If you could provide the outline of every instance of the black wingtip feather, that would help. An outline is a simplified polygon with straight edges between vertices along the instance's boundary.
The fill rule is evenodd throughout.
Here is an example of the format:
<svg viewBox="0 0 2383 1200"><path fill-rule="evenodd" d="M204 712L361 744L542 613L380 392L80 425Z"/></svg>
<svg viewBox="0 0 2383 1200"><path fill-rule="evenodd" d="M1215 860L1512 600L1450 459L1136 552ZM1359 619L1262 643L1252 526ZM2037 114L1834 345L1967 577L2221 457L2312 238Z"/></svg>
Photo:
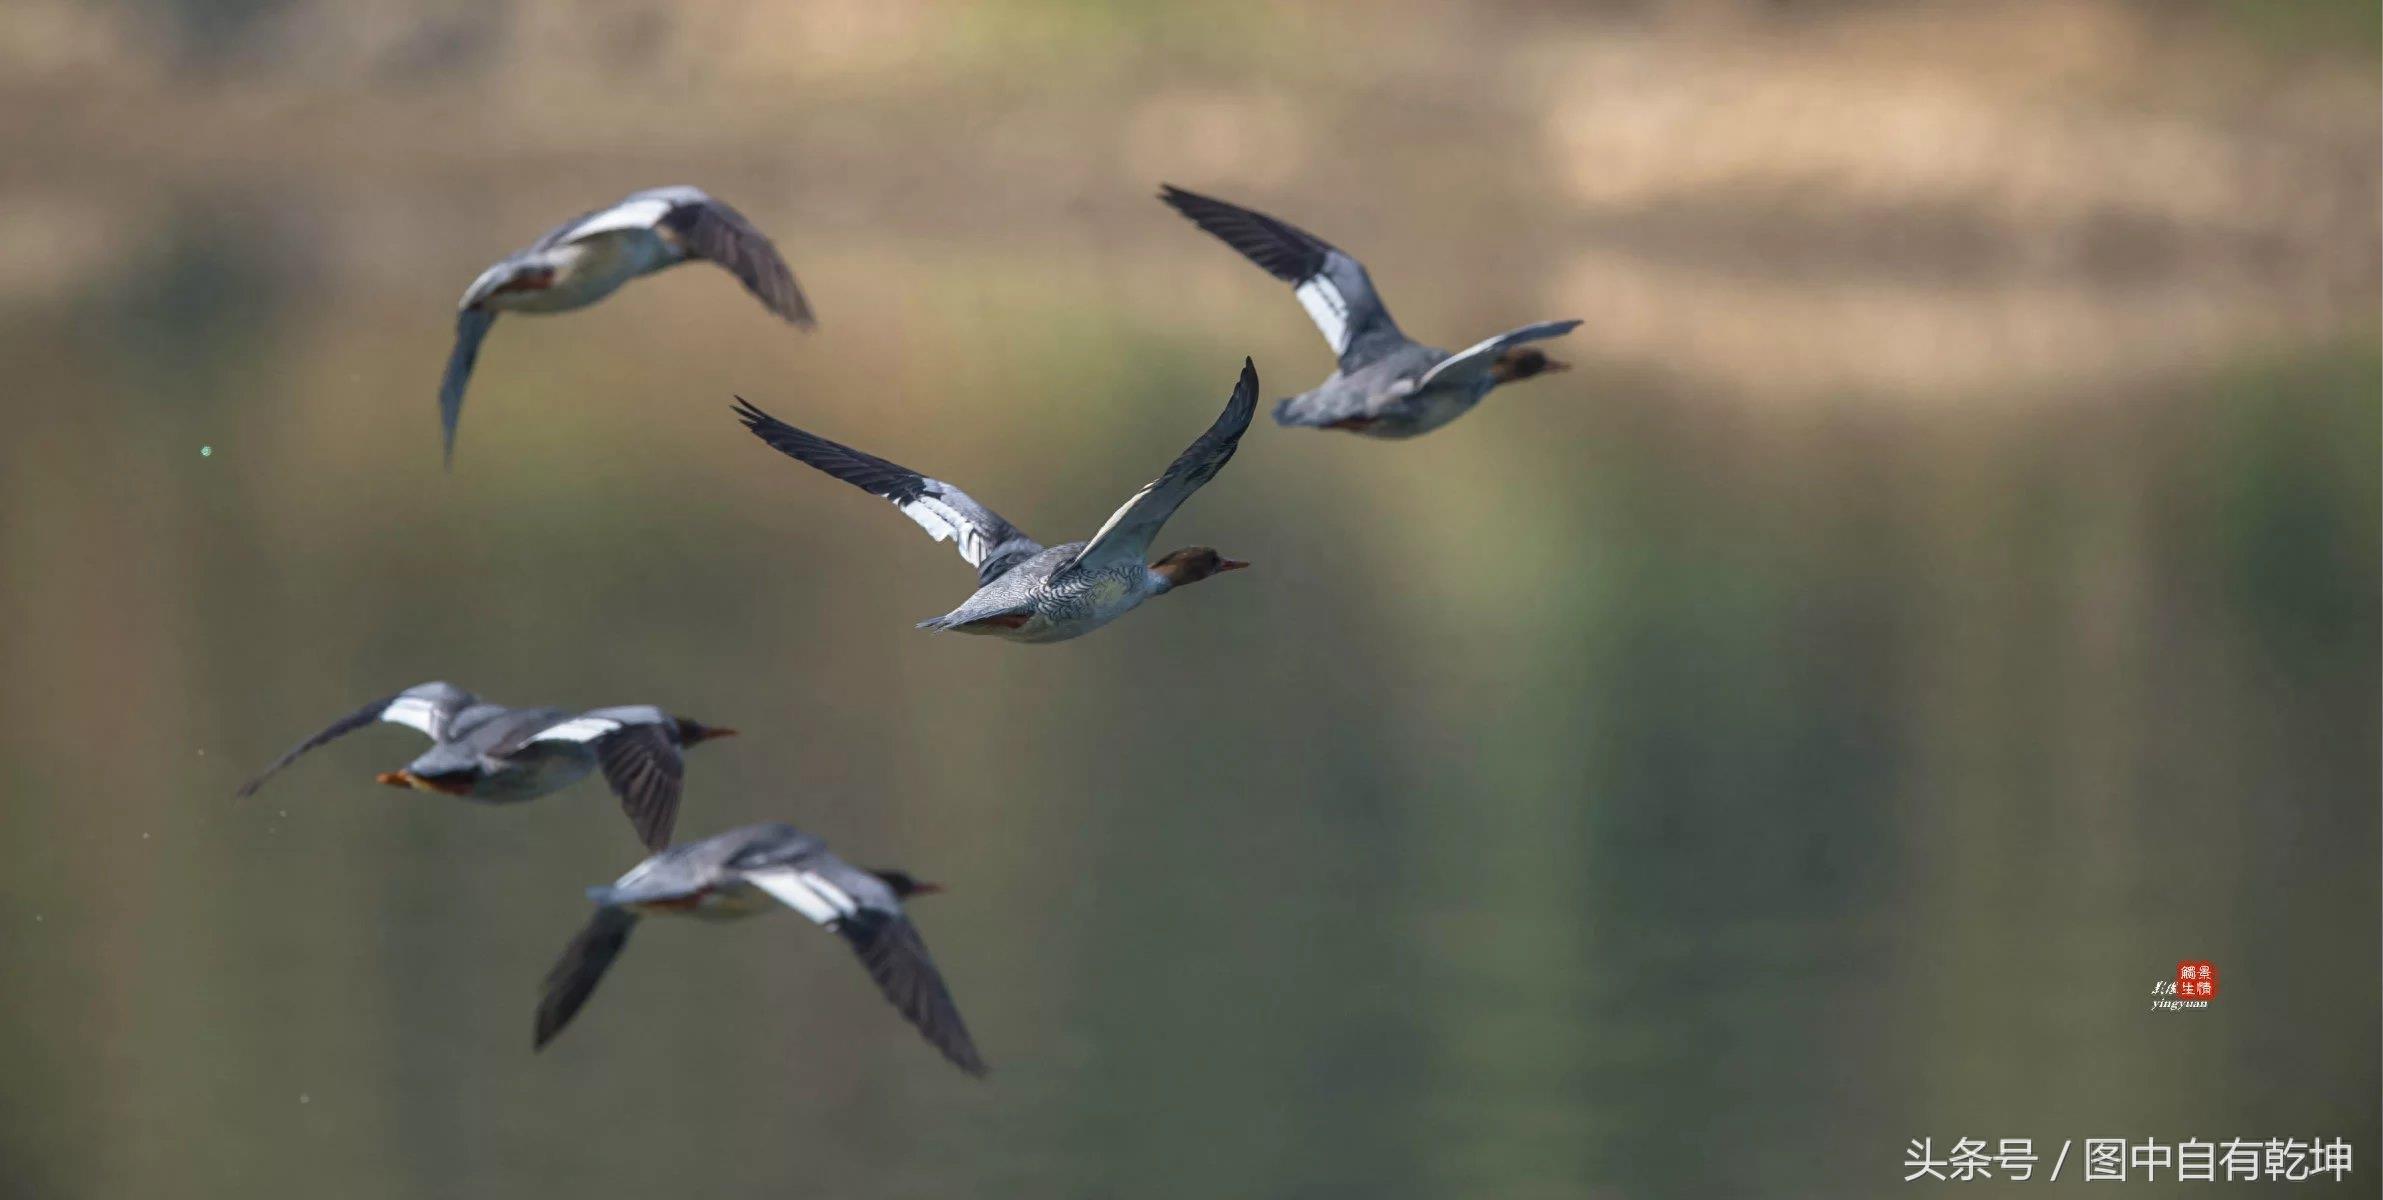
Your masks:
<svg viewBox="0 0 2383 1200"><path fill-rule="evenodd" d="M441 382L440 401L443 443L443 470L451 473L461 406L482 342L492 325L495 314L485 309L465 308L458 313L455 341Z"/></svg>
<svg viewBox="0 0 2383 1200"><path fill-rule="evenodd" d="M596 743L598 763L610 787L639 838L649 851L658 852L668 847L677 815L683 779L683 765L678 744L656 726L632 726L607 735Z"/></svg>
<svg viewBox="0 0 2383 1200"><path fill-rule="evenodd" d="M270 778L305 754L381 718L386 709L406 692L401 692L378 699L339 719L287 751L234 793L234 800L245 800L257 792Z"/></svg>
<svg viewBox="0 0 2383 1200"><path fill-rule="evenodd" d="M773 449L873 495L902 505L920 497L926 480L919 472L791 425L769 415L741 398L736 413L747 429Z"/></svg>
<svg viewBox="0 0 2383 1200"><path fill-rule="evenodd" d="M866 911L860 917L842 922L834 928L855 951L883 995L933 1048L954 1066L973 1077L983 1078L989 1071L919 933L900 914Z"/></svg>
<svg viewBox="0 0 2383 1200"><path fill-rule="evenodd" d="M1257 398L1261 384L1252 359L1246 356L1221 424L1235 428L1236 432L1245 431L1254 416Z"/></svg>
<svg viewBox="0 0 2383 1200"><path fill-rule="evenodd" d="M783 442L789 439L804 441L817 441L815 437L774 417L738 395L732 411L745 428L774 448L789 454L794 452Z"/></svg>
<svg viewBox="0 0 2383 1200"><path fill-rule="evenodd" d="M1280 280L1297 284L1322 271L1332 246L1306 231L1265 214L1164 183L1158 199Z"/></svg>
<svg viewBox="0 0 2383 1200"><path fill-rule="evenodd" d="M587 924L573 939L544 979L544 990L536 1015L532 1049L540 1050L566 1027L584 1005L623 947L638 918L620 908L600 907Z"/></svg>

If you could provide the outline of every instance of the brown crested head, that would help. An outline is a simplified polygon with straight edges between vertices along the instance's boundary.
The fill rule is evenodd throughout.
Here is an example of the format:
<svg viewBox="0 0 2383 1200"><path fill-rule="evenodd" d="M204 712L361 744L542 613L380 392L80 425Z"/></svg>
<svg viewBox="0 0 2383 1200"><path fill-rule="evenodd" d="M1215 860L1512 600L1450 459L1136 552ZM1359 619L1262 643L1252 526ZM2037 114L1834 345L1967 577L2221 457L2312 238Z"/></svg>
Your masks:
<svg viewBox="0 0 2383 1200"><path fill-rule="evenodd" d="M943 885L920 880L904 870L888 869L868 869L868 873L880 880L900 899L907 899L913 896L935 894L946 890Z"/></svg>
<svg viewBox="0 0 2383 1200"><path fill-rule="evenodd" d="M1529 378L1544 373L1568 370L1569 364L1551 358L1538 348L1531 346L1516 346L1501 352L1493 364L1491 374L1494 381L1501 384Z"/></svg>
<svg viewBox="0 0 2383 1200"><path fill-rule="evenodd" d="M1215 549L1207 547L1188 547L1171 552L1152 564L1150 569L1166 580L1170 588L1184 586L1220 573L1246 568L1250 563L1225 558Z"/></svg>
<svg viewBox="0 0 2383 1200"><path fill-rule="evenodd" d="M683 746L691 746L710 739L737 735L737 731L732 728L707 726L690 718L674 717L679 743Z"/></svg>

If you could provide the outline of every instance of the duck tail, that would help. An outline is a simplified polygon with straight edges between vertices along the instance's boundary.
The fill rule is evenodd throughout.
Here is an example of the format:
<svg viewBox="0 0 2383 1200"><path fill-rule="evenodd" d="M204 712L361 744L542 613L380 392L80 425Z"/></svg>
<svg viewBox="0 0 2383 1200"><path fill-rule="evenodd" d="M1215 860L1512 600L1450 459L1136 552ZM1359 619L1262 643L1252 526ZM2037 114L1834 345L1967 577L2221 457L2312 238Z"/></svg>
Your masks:
<svg viewBox="0 0 2383 1200"><path fill-rule="evenodd" d="M1328 424L1336 418L1322 411L1323 406L1313 402L1316 393L1308 392L1279 399L1272 409L1272 417L1279 426L1292 427L1318 427Z"/></svg>

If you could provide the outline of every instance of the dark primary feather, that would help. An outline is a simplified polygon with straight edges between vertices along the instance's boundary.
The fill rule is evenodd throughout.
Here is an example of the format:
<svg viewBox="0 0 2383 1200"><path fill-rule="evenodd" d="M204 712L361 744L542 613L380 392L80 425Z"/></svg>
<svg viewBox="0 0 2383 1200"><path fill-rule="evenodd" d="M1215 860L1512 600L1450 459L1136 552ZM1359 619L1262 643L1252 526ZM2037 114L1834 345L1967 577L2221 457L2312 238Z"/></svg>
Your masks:
<svg viewBox="0 0 2383 1200"><path fill-rule="evenodd" d="M1298 287L1321 278L1342 301L1343 342L1334 346L1342 372L1354 371L1408 344L1377 293L1364 266L1353 257L1300 228L1261 213L1169 185L1162 185L1160 199L1279 279Z"/></svg>
<svg viewBox="0 0 2383 1200"><path fill-rule="evenodd" d="M339 719L283 754L255 777L240 787L235 794L235 799L244 799L254 794L267 779L306 753L364 726L377 722L382 714L403 692L377 700Z"/></svg>
<svg viewBox="0 0 2383 1200"><path fill-rule="evenodd" d="M914 470L802 430L770 416L739 396L733 411L749 430L773 448L863 490L899 505L916 501L924 494L927 478Z"/></svg>
<svg viewBox="0 0 2383 1200"><path fill-rule="evenodd" d="M838 922L834 929L850 944L887 1000L952 1063L970 1075L981 1077L989 1072L917 930L902 914L865 909L857 915Z"/></svg>
<svg viewBox="0 0 2383 1200"><path fill-rule="evenodd" d="M534 1048L542 1048L578 1013L623 947L638 918L623 908L608 906L599 908L584 928L572 940L546 977L536 1016Z"/></svg>
<svg viewBox="0 0 2383 1200"><path fill-rule="evenodd" d="M1334 247L1302 229L1263 214L1162 183L1160 199L1282 281L1297 285L1322 271Z"/></svg>
<svg viewBox="0 0 2383 1200"><path fill-rule="evenodd" d="M1246 359L1229 400L1210 428L1193 441L1165 471L1116 511L1063 569L1131 553L1136 558L1144 554L1157 531L1190 496L1217 475L1233 456L1254 415L1259 383L1253 360Z"/></svg>
<svg viewBox="0 0 2383 1200"><path fill-rule="evenodd" d="M598 760L607 782L618 798L642 842L651 850L660 851L669 845L682 790L683 764L679 746L668 730L659 725L631 725L600 738L594 745Z"/></svg>
<svg viewBox="0 0 2383 1200"><path fill-rule="evenodd" d="M690 254L719 264L728 270L773 312L789 322L806 327L815 324L813 312L788 267L770 240L734 209L716 199L677 205L663 217L661 224L676 235Z"/></svg>
<svg viewBox="0 0 2383 1200"><path fill-rule="evenodd" d="M455 342L441 383L439 399L444 443L444 463L450 467L465 392L480 346L495 318L495 312L483 309L470 309L458 314Z"/></svg>
<svg viewBox="0 0 2383 1200"><path fill-rule="evenodd" d="M933 500L950 513L954 539L963 558L978 568L980 587L1044 548L1001 516L951 484L787 424L739 397L733 411L746 428L775 450L905 509L924 500Z"/></svg>

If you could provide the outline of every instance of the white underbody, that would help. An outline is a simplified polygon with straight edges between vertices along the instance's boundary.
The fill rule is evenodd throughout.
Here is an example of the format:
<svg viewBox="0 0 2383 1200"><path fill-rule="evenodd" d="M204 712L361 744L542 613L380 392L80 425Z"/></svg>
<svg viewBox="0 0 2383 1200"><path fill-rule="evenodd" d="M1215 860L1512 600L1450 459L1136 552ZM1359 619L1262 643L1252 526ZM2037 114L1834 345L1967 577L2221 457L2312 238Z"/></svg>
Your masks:
<svg viewBox="0 0 2383 1200"><path fill-rule="evenodd" d="M596 232L547 251L540 258L556 272L550 284L542 289L500 292L486 298L485 306L502 311L541 313L566 311L584 307L603 299L630 280L681 261L680 253L660 234L648 227Z"/></svg>
<svg viewBox="0 0 2383 1200"><path fill-rule="evenodd" d="M1362 434L1393 438L1413 437L1436 430L1456 420L1476 407L1496 385L1485 380L1479 385L1440 382L1398 398L1372 426L1353 430Z"/></svg>
<svg viewBox="0 0 2383 1200"><path fill-rule="evenodd" d="M1492 383L1481 383L1478 387L1467 383L1434 383L1406 399L1407 412L1413 412L1413 428L1418 433L1427 433L1471 412L1489 393Z"/></svg>
<svg viewBox="0 0 2383 1200"><path fill-rule="evenodd" d="M763 890L741 880L703 892L690 903L683 898L633 904L627 907L643 916L678 916L717 921L741 919L772 911L781 911L786 907L779 900Z"/></svg>
<svg viewBox="0 0 2383 1200"><path fill-rule="evenodd" d="M480 802L496 804L522 802L548 795L577 783L593 772L598 765L594 753L585 747L564 745L532 757L512 759L477 780L467 798Z"/></svg>
<svg viewBox="0 0 2383 1200"><path fill-rule="evenodd" d="M1166 580L1145 568L1138 588L1132 576L1112 570L1072 577L1057 585L1045 584L1028 621L1015 629L992 625L960 626L957 631L1031 644L1053 643L1083 636L1117 619L1168 588Z"/></svg>

